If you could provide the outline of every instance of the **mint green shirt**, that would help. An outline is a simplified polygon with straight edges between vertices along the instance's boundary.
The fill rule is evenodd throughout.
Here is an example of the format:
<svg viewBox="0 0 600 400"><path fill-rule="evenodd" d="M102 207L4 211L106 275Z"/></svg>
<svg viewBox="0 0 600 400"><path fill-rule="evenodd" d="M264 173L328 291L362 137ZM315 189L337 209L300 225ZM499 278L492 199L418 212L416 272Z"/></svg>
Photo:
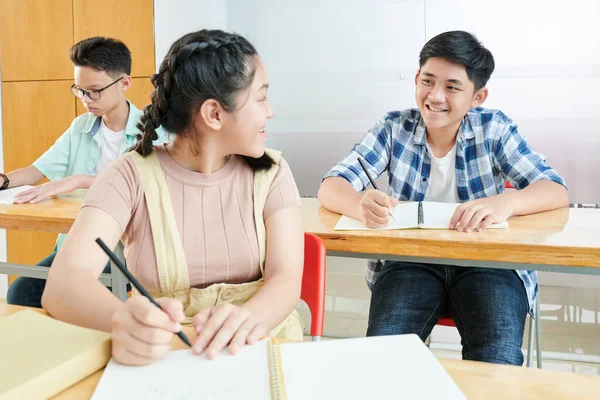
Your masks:
<svg viewBox="0 0 600 400"><path fill-rule="evenodd" d="M98 133L101 125L101 117L96 117L89 112L74 119L69 129L60 136L52 147L34 162L33 166L51 181L59 180L72 175L96 175L96 165L101 153L101 140ZM136 126L144 112L135 107L132 103L128 101L130 109L124 136L120 149L121 155L133 147L137 142L136 136L139 132ZM170 141L170 135L160 127L157 131L158 137L154 144L162 144ZM65 234L60 234L57 241L56 250L61 246L66 236Z"/></svg>

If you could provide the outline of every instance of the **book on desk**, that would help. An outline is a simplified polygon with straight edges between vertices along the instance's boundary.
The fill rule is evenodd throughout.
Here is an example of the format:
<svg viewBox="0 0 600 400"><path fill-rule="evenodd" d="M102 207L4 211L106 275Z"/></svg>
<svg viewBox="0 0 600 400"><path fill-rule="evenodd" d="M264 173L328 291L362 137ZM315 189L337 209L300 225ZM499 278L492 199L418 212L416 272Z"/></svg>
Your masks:
<svg viewBox="0 0 600 400"><path fill-rule="evenodd" d="M28 309L0 319L0 400L49 398L104 367L110 358L111 350L110 334L69 324Z"/></svg>
<svg viewBox="0 0 600 400"><path fill-rule="evenodd" d="M392 213L393 217L385 228L368 228L360 221L347 216L342 216L333 230L391 230L414 229L449 229L451 219L459 203L445 203L424 201L422 202L404 202L397 205ZM487 229L500 229L509 227L507 222L496 224L492 224Z"/></svg>

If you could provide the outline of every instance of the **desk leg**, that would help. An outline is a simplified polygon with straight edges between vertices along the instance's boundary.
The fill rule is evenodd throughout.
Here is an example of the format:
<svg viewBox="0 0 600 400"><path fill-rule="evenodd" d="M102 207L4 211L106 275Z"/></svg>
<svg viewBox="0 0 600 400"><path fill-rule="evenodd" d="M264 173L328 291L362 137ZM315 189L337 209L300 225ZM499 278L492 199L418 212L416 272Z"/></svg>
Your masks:
<svg viewBox="0 0 600 400"><path fill-rule="evenodd" d="M533 356L534 342L534 322L533 318L529 315L529 325L528 344L528 348L526 366L531 368ZM539 314L535 316L537 317L535 318L539 318Z"/></svg>
<svg viewBox="0 0 600 400"><path fill-rule="evenodd" d="M127 280L125 276L111 260L111 285L113 294L121 300L126 301L128 297L127 294ZM115 254L119 259L124 261L124 254L123 252L124 248L121 242L119 242L115 250Z"/></svg>
<svg viewBox="0 0 600 400"><path fill-rule="evenodd" d="M535 328L536 334L536 342L537 349L536 353L537 359L537 366L540 370L542 367L542 353L541 330L541 323L540 306L540 302L541 298L538 291L538 296L536 302L536 330Z"/></svg>

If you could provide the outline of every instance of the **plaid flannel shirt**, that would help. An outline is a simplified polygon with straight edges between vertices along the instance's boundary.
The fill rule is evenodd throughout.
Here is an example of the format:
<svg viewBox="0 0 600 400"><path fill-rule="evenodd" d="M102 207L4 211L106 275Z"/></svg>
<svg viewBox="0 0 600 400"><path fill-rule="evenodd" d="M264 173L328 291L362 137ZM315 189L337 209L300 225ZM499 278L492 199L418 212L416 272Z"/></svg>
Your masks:
<svg viewBox="0 0 600 400"><path fill-rule="evenodd" d="M457 136L456 169L457 192L461 203L503 193L506 179L517 189L522 189L536 181L549 180L565 185L564 180L545 161L540 155L532 150L518 131L516 124L500 111L478 107L470 110L463 119ZM383 172L388 171L389 195L404 201L423 201L428 185L431 163L430 157L426 149L426 127L418 109L390 112L375 124L360 143L356 144L351 152L326 174L325 178L337 176L348 180L357 191L363 191L370 182L356 159L359 155L367 161L366 166L372 177L379 177ZM526 290L532 315L534 302L538 291L537 275L536 271L516 270ZM366 275L368 286L372 287L382 266L382 260L370 260Z"/></svg>

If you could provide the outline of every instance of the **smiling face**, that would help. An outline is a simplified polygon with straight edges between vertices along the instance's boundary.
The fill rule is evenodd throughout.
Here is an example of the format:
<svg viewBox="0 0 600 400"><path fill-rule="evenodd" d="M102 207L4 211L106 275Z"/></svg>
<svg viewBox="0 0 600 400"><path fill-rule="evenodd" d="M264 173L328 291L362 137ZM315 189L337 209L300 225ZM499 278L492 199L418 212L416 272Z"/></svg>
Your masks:
<svg viewBox="0 0 600 400"><path fill-rule="evenodd" d="M427 60L415 76L416 90L416 101L428 131L440 131L450 134L456 134L462 120L470 108L475 108L482 104L487 97L488 91L485 87L475 91L474 83L468 78L465 66L450 62L443 58L434 57Z"/></svg>
<svg viewBox="0 0 600 400"><path fill-rule="evenodd" d="M224 139L227 141L226 146L232 154L239 154L255 158L261 157L264 153L267 136L266 127L266 121L274 116L274 112L267 97L268 85L269 87L267 72L266 68L258 56L254 60L256 69L252 85L238 95L237 104L238 109L234 112L230 113L225 113L225 118L223 122Z"/></svg>

